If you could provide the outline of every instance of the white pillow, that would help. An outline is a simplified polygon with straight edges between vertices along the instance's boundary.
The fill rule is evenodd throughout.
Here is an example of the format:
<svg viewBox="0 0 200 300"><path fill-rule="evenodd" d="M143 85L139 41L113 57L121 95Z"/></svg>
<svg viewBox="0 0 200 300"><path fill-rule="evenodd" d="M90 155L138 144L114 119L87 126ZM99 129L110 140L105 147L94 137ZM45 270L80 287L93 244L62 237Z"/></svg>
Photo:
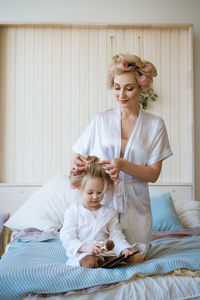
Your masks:
<svg viewBox="0 0 200 300"><path fill-rule="evenodd" d="M63 175L55 177L28 198L25 202L9 219L4 225L8 227L13 230L21 230L32 227L42 231L48 231L57 230L62 227L64 217L64 213L71 203L75 201L80 201L80 195L78 189L71 189L69 181L67 176L61 176Z"/></svg>
<svg viewBox="0 0 200 300"><path fill-rule="evenodd" d="M196 226L200 226L200 201L182 200L174 200L173 198L173 201L176 211L181 222L185 229L186 228L191 228Z"/></svg>

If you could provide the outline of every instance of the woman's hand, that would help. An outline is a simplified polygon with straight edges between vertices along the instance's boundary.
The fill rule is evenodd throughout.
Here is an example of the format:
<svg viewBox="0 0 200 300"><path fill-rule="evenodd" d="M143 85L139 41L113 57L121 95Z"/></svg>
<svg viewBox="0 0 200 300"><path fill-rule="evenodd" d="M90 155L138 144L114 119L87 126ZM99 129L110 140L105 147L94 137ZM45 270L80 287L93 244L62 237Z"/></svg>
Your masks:
<svg viewBox="0 0 200 300"><path fill-rule="evenodd" d="M103 168L105 172L105 173L109 174L111 179L114 181L120 180L119 179L119 172L120 172L123 159L119 158L114 158L112 159L106 160L99 162L99 164L104 165Z"/></svg>
<svg viewBox="0 0 200 300"><path fill-rule="evenodd" d="M87 165L88 163L88 162L85 157L79 154L74 154L72 158L71 167L71 173L73 174L77 174L79 172L83 171Z"/></svg>
<svg viewBox="0 0 200 300"><path fill-rule="evenodd" d="M95 243L85 243L87 244L83 244L79 249L78 252L81 253L85 252L89 253L93 255L96 255L103 252L103 246L104 246L103 244Z"/></svg>

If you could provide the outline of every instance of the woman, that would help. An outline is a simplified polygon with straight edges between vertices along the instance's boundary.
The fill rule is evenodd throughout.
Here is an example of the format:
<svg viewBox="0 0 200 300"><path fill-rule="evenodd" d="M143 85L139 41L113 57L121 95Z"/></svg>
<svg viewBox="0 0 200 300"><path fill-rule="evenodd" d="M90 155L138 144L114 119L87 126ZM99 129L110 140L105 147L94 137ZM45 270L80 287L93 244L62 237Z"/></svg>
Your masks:
<svg viewBox="0 0 200 300"><path fill-rule="evenodd" d="M95 155L99 157L104 169L115 182L114 194L107 193L104 198L104 204L114 207L120 213L120 221L127 239L130 244L135 244L142 252L144 257L147 251L151 237L152 227L152 219L149 195L148 182L155 182L158 178L160 174L163 160L172 155L164 122L161 118L141 109L139 102L139 98L140 94L149 94L153 79L158 74L155 67L151 62L143 61L138 57L130 54L120 54L113 57L110 66L108 73L108 87L114 89L115 98L120 105L115 109L97 114L91 121L81 136L73 147L74 155L72 161L72 173L80 172L84 169L86 162L85 158L89 155Z"/></svg>

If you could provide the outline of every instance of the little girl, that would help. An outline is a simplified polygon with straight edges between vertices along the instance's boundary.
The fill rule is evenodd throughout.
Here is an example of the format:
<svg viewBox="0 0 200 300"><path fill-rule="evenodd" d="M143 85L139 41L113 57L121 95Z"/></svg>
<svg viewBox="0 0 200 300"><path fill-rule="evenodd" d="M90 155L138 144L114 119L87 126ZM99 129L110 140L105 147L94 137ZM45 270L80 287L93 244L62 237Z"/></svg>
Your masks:
<svg viewBox="0 0 200 300"><path fill-rule="evenodd" d="M64 218L64 223L60 233L60 237L63 245L66 250L66 254L68 258L67 265L78 266L82 266L90 268L97 268L102 262L107 260L107 255L110 255L110 250L109 253L104 252L104 244L108 240L113 240L115 246L112 252L112 258L117 255L124 254L127 256L132 254L131 245L127 242L125 237L121 230L118 218L118 214L116 210L105 206L101 204L104 194L108 188L112 188L113 184L109 176L104 171L101 165L97 164L97 157L88 157L89 160L85 170L79 174L71 175L70 178L73 187L78 187L82 195L82 204L74 203L66 210ZM140 261L140 252L130 259L129 262Z"/></svg>

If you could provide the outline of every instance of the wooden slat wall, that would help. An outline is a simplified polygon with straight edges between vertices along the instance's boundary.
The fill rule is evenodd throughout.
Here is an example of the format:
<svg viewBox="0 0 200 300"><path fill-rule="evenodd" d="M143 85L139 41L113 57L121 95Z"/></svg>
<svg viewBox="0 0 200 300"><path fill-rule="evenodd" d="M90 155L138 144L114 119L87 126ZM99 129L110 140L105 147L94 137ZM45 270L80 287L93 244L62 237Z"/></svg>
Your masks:
<svg viewBox="0 0 200 300"><path fill-rule="evenodd" d="M166 123L174 156L165 162L159 183L193 183L193 107L191 78L192 74L192 32L191 27L151 27L113 27L100 26L92 27L70 26L66 27L12 26L2 26L0 33L0 132L1 136L0 149L0 182L15 183L43 183L53 176L59 173L66 173L69 168L72 146L93 115L100 111L117 106L112 93L106 89L106 76L107 66L111 56L119 52L131 52L153 62L159 71L154 83L155 90L159 96L157 101L149 103L148 107L149 111L162 116Z"/></svg>

